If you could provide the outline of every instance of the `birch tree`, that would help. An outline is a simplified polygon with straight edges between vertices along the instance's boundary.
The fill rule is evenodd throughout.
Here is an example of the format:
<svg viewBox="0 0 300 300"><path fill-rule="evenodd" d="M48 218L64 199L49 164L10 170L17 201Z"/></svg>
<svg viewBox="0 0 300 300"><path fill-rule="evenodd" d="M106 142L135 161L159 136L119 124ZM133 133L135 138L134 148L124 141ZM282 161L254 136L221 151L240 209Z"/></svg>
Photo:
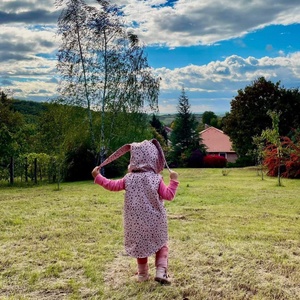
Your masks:
<svg viewBox="0 0 300 300"><path fill-rule="evenodd" d="M58 68L62 78L59 89L62 103L82 106L87 108L91 139L97 151L101 151L101 160L103 160L105 152L109 150L113 139L118 139L118 131L115 125L119 113L127 113L129 118L131 113L143 113L147 106L152 111L157 111L157 105L159 89L159 79L155 78L153 72L148 63L144 48L135 34L127 31L122 21L122 13L118 7L110 4L107 0L97 0L98 6L87 6L83 0L57 0L56 5L63 8L58 23L58 33L62 38L58 56ZM95 133L91 110L101 113L101 126L100 135Z"/></svg>

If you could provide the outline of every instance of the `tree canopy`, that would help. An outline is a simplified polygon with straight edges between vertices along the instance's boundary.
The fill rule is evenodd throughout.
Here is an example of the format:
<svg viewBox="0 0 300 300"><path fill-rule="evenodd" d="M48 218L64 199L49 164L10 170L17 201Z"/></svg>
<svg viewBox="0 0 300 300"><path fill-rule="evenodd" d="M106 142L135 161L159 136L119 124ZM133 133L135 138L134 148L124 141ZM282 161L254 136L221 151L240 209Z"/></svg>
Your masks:
<svg viewBox="0 0 300 300"><path fill-rule="evenodd" d="M196 120L195 115L191 112L190 107L189 100L183 87L181 93L179 100L176 117L173 123L173 129L170 137L172 145L172 149L170 153L170 158L173 164L179 166L189 166L189 159L192 155L193 152L200 149L204 151L204 146L200 144L201 140L197 129L198 123Z"/></svg>
<svg viewBox="0 0 300 300"><path fill-rule="evenodd" d="M238 90L238 94L231 102L231 112L225 116L223 122L224 122L223 131L230 136L234 148L240 157L246 157L253 151L255 146L253 143L252 137L260 135L262 131L272 126L272 121L267 112L272 111L280 112L280 135L288 135L294 129L299 127L300 121L300 94L298 89L286 89L280 85L280 82L275 83L268 81L263 77L254 81L251 85L247 86L243 89Z"/></svg>
<svg viewBox="0 0 300 300"><path fill-rule="evenodd" d="M122 14L118 7L104 0L98 0L98 7L88 5L82 0L57 0L56 5L63 8L58 23L58 33L62 39L58 54L58 69L62 77L59 90L61 94L60 103L78 105L87 108L91 140L98 150L103 149L107 150L111 148L112 143L116 143L117 133L116 134L117 125L122 121L125 128L129 118L138 122L143 119L135 116L139 113L143 113L146 105L152 110L157 110L157 105L159 89L159 79L154 76L148 62L144 49L137 36L131 32L127 32L122 22ZM96 130L91 110L99 112L101 116L101 130ZM141 127L142 123L136 123Z"/></svg>
<svg viewBox="0 0 300 300"><path fill-rule="evenodd" d="M1 160L9 159L11 155L12 156L20 153L22 147L23 129L22 127L24 123L24 119L22 115L18 112L14 111L12 99L4 89L0 89L0 146L1 144L0 151L0 156Z"/></svg>

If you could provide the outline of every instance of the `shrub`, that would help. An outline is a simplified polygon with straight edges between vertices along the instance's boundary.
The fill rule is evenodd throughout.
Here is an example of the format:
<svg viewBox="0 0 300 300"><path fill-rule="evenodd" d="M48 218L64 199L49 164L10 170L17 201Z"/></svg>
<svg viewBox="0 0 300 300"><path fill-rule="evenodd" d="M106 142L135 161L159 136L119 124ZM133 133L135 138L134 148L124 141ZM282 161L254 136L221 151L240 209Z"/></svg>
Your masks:
<svg viewBox="0 0 300 300"><path fill-rule="evenodd" d="M207 168L222 168L226 167L227 163L227 159L225 157L216 155L208 155L204 157L204 167Z"/></svg>
<svg viewBox="0 0 300 300"><path fill-rule="evenodd" d="M300 178L300 139L297 135L297 139L294 143L289 137L283 137L281 140L282 153L282 157L279 159L277 149L274 145L270 144L266 147L265 151L265 155L264 164L267 167L269 176L278 176L278 167L280 163L280 172L282 177L291 178Z"/></svg>
<svg viewBox="0 0 300 300"><path fill-rule="evenodd" d="M200 168L203 167L203 162L204 156L202 152L198 149L194 151L193 151L188 160L188 167L196 168Z"/></svg>
<svg viewBox="0 0 300 300"><path fill-rule="evenodd" d="M87 146L83 144L84 145L79 145L71 149L66 153L65 158L65 181L75 181L90 180L92 179L91 172L94 167L95 167L96 163L94 154Z"/></svg>
<svg viewBox="0 0 300 300"><path fill-rule="evenodd" d="M126 154L121 157L105 166L104 169L105 175L107 178L111 178L120 177L126 174L128 167L130 158L129 154Z"/></svg>

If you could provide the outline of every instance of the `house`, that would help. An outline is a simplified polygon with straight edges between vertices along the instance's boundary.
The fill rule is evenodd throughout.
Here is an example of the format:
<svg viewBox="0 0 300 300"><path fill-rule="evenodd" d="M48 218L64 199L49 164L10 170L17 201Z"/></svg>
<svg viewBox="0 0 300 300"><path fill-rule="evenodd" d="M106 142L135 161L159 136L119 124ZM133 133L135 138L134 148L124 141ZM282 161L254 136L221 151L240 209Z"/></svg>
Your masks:
<svg viewBox="0 0 300 300"><path fill-rule="evenodd" d="M202 143L206 146L207 150L207 153L211 155L217 155L222 156L226 158L228 162L235 162L237 158L237 154L236 153L232 148L232 144L228 135L227 135L222 131L216 128L211 126L212 127L207 127L207 128L200 132L200 136L202 139Z"/></svg>

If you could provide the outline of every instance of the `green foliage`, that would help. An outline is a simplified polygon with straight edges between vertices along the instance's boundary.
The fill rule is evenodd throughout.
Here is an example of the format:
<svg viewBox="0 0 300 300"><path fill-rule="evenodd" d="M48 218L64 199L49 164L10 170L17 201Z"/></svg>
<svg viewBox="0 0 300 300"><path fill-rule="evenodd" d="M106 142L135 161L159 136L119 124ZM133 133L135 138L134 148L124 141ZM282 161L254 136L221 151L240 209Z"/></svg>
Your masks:
<svg viewBox="0 0 300 300"><path fill-rule="evenodd" d="M213 121L214 123L217 118L217 116L214 112L210 111L205 111L202 116L202 123L205 124L215 126L212 123Z"/></svg>
<svg viewBox="0 0 300 300"><path fill-rule="evenodd" d="M95 159L95 155L90 149L89 145L81 144L71 148L66 152L65 157L65 181L79 181L91 179L91 170L95 167L96 163Z"/></svg>
<svg viewBox="0 0 300 300"><path fill-rule="evenodd" d="M33 101L26 101L15 99L13 99L12 102L13 109L23 115L27 123L37 123L41 114L47 109L47 104Z"/></svg>
<svg viewBox="0 0 300 300"><path fill-rule="evenodd" d="M37 164L37 173L39 177L40 180L43 180L43 178L47 178L48 180L48 173L50 161L50 156L44 153L30 153L26 155L28 165L28 169L30 177L33 178L34 170L34 160L36 159L38 163Z"/></svg>
<svg viewBox="0 0 300 300"><path fill-rule="evenodd" d="M254 136L253 139L253 143L255 144L256 148L254 149L254 153L253 153L256 159L256 163L260 169L261 177L263 181L263 173L264 175L263 168L264 151L265 147L265 139L261 136Z"/></svg>
<svg viewBox="0 0 300 300"><path fill-rule="evenodd" d="M137 36L131 32L127 32L122 22L122 14L117 6L103 0L98 1L99 7L86 5L84 1L79 0L67 1L57 1L58 7L63 7L58 22L58 34L63 37L58 54L58 68L62 79L59 90L61 94L59 103L75 105L87 108L87 114L91 147L102 155L116 145L115 139L119 132L117 125L124 116L124 113L131 114L142 113L145 107L149 106L150 110L157 110L157 105L159 89L159 79L154 76L148 62L144 49ZM100 121L100 130L97 130L92 109L102 116L95 121ZM142 127L143 123L136 122L135 126ZM127 120L121 126L127 128ZM99 132L101 138L96 138ZM135 115L134 121L138 120Z"/></svg>
<svg viewBox="0 0 300 300"><path fill-rule="evenodd" d="M279 113L275 111L268 111L267 114L271 117L272 121L272 129L268 128L262 131L262 132L261 136L266 139L268 143L270 143L275 146L277 154L277 159L275 160L277 164L277 168L278 184L280 187L281 183L281 179L280 181L281 173L282 153L282 149L280 136L279 131L279 123L280 113Z"/></svg>
<svg viewBox="0 0 300 300"><path fill-rule="evenodd" d="M191 112L188 98L183 87L181 94L179 98L178 111L173 125L172 132L170 137L172 145L172 148L169 157L170 161L171 159L170 165L179 166L188 166L188 162L192 152L198 149L201 151L205 150L202 144L200 146L201 139L198 132L197 128L198 124L194 116Z"/></svg>
<svg viewBox="0 0 300 300"><path fill-rule="evenodd" d="M1 144L0 151L0 162L4 163L10 160L11 156L17 155L21 152L22 144L22 136L24 121L22 114L13 110L13 104L12 100L5 91L0 88L0 146Z"/></svg>
<svg viewBox="0 0 300 300"><path fill-rule="evenodd" d="M164 126L159 119L154 113L152 116L152 119L150 121L150 125L156 130L158 134L162 136L164 140L164 143L167 144L168 142L168 135L166 131Z"/></svg>
<svg viewBox="0 0 300 300"><path fill-rule="evenodd" d="M202 115L201 121L198 126L198 128L199 132L204 130L205 128L206 130L206 126L212 126L219 129L222 129L223 125L223 117L217 116L214 112L210 111L205 111Z"/></svg>
<svg viewBox="0 0 300 300"><path fill-rule="evenodd" d="M255 160L252 155L246 155L248 156L238 157L237 159L234 163L228 162L227 165L229 167L243 167L252 166L256 164Z"/></svg>
<svg viewBox="0 0 300 300"><path fill-rule="evenodd" d="M44 182L53 183L62 178L60 171L62 164L61 159L56 156L51 156L45 153L36 153L26 153L13 158L14 182L17 183L27 183L31 182L36 183ZM0 180L8 181L10 174L10 164L6 164L5 168L0 168Z"/></svg>
<svg viewBox="0 0 300 300"><path fill-rule="evenodd" d="M10 110L7 105L1 111L7 120L7 123L1 123L0 138L5 146L1 147L2 155L0 162L0 177L6 180L9 176L9 167L11 154L14 156L15 164L15 178L25 178L24 159L30 152L30 157L39 155L39 153L44 153L50 157L48 174L43 170L39 173L43 180L48 178L49 182L59 182L62 180L74 180L91 179L90 171L99 161L99 154L96 153L91 144L89 132L89 124L86 109L77 106L63 105L56 103L44 103L43 106L36 106L44 109L33 109L31 118L31 110L26 108L31 106L26 104L18 104L25 109L26 116L25 120L20 112L15 112L15 108ZM146 114L136 112L131 113L123 112L117 113L107 112L105 120L105 134L111 138L111 148L107 150L107 155L126 143L137 142L147 139L153 138L153 134L150 129L149 120ZM127 162L118 162L118 168L108 167L107 174L113 177L119 176L125 172L127 168ZM96 131L95 137L99 140L101 139L101 116L98 112L93 112L93 118ZM32 172L31 165L28 168L28 176L32 179ZM21 120L20 126L17 126L19 120Z"/></svg>
<svg viewBox="0 0 300 300"><path fill-rule="evenodd" d="M297 128L300 123L300 94L298 89L288 90L280 86L280 82L273 83L262 77L254 81L252 85L246 86L243 90L239 90L237 95L231 102L231 112L225 116L223 121L224 123L223 131L230 136L234 149L240 157L246 156L254 150L255 146L252 141L252 137L261 134L261 131L271 127L272 123L267 113L269 111L281 111L281 117L280 136L287 135L293 128Z"/></svg>

